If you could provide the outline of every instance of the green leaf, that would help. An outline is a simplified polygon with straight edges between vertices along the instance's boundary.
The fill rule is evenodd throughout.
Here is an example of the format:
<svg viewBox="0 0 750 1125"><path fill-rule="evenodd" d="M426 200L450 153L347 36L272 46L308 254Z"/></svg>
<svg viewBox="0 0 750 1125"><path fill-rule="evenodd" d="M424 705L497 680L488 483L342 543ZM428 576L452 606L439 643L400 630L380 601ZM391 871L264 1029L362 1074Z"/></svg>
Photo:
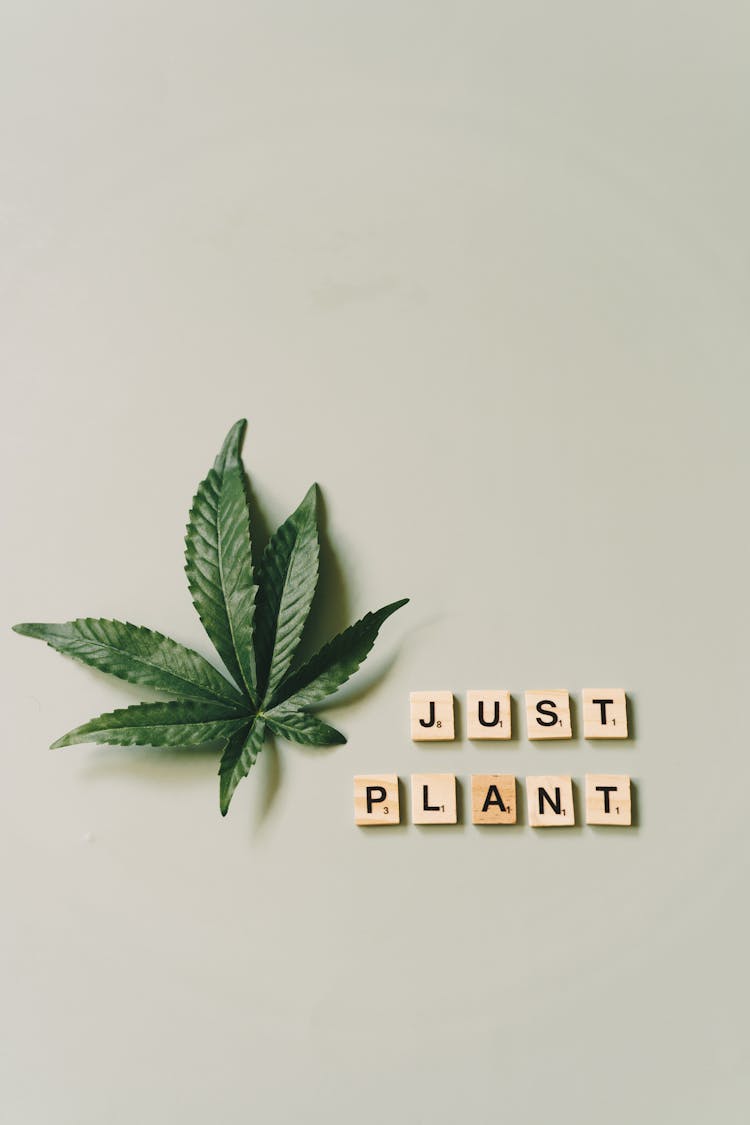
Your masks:
<svg viewBox="0 0 750 1125"><path fill-rule="evenodd" d="M246 423L241 419L230 431L213 466L195 494L186 532L186 570L193 603L234 684L196 652L155 631L115 620L84 618L60 624L31 623L15 626L16 632L41 639L60 652L115 676L176 697L178 701L140 704L103 714L72 730L54 743L55 748L89 742L148 746L194 746L215 743L221 746L220 805L225 816L236 788L255 763L267 732L310 746L336 745L347 741L342 733L303 709L331 694L355 672L368 654L385 619L409 599L396 602L366 616L326 645L303 666L290 671L308 618L317 585L319 561L316 484L271 539L261 560L259 584L254 584L249 512L240 449Z"/></svg>
<svg viewBox="0 0 750 1125"><path fill-rule="evenodd" d="M253 620L257 588L254 584L248 508L243 471L239 452L246 421L241 420L231 429L211 470L199 487L193 500L186 536L186 571L193 603L208 635L232 676L246 691L253 703L257 703L255 660L253 642Z"/></svg>
<svg viewBox="0 0 750 1125"><path fill-rule="evenodd" d="M307 706L320 700L332 693L354 673L370 652L381 626L390 615L407 603L409 599L402 599L366 615L329 642L303 666L291 673L279 688L275 702L295 707Z"/></svg>
<svg viewBox="0 0 750 1125"><path fill-rule="evenodd" d="M328 746L346 743L347 739L341 732L324 722L315 715L282 707L264 714L268 728L274 733L288 740L310 746Z"/></svg>
<svg viewBox="0 0 750 1125"><path fill-rule="evenodd" d="M171 746L195 746L228 738L237 730L248 725L248 717L240 715L231 708L216 704L181 702L145 703L103 714L74 729L52 744L53 749L80 743L108 743L122 746L137 745L158 747Z"/></svg>
<svg viewBox="0 0 750 1125"><path fill-rule="evenodd" d="M202 701L219 701L239 707L243 706L243 697L218 671L196 652L155 631L116 620L84 618L60 624L30 623L13 626L17 633L43 640L52 648L83 663L123 679L181 698Z"/></svg>
<svg viewBox="0 0 750 1125"><path fill-rule="evenodd" d="M231 800L239 782L245 777L254 764L261 749L265 735L265 725L262 718L256 718L251 727L234 732L229 739L222 755L219 772L220 778L220 807L222 816L226 816Z"/></svg>
<svg viewBox="0 0 750 1125"><path fill-rule="evenodd" d="M317 519L317 486L313 485L293 514L280 526L267 545L261 562L255 628L255 637L259 682L265 701L269 700L290 666L310 610L317 583L319 550Z"/></svg>

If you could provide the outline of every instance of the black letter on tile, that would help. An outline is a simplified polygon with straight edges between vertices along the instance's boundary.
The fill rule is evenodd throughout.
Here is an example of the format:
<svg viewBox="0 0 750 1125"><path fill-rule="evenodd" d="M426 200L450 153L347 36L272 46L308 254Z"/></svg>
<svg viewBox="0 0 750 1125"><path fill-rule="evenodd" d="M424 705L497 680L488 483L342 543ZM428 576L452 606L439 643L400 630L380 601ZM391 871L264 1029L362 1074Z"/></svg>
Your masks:
<svg viewBox="0 0 750 1125"><path fill-rule="evenodd" d="M490 720L485 719L484 714L484 701L480 700L478 704L478 719L480 724L485 727L493 727L498 725L500 718L500 704L498 700L494 701L494 711L493 718Z"/></svg>
<svg viewBox="0 0 750 1125"><path fill-rule="evenodd" d="M434 701L429 701L429 719L426 721L420 718L419 722L422 727L427 728L434 726L435 722L435 705Z"/></svg>
<svg viewBox="0 0 750 1125"><path fill-rule="evenodd" d="M549 793L544 788L540 787L538 791L539 812L540 816L544 814L544 800L546 799L554 813L560 816L561 810L561 796L560 787L555 787L555 797L554 802L550 797Z"/></svg>
<svg viewBox="0 0 750 1125"><path fill-rule="evenodd" d="M596 786L596 791L604 793L604 813L606 814L610 813L610 793L617 791L617 786Z"/></svg>
<svg viewBox="0 0 750 1125"><path fill-rule="evenodd" d="M606 709L607 705L614 704L614 700L610 699L593 699L592 704L598 704L600 708L600 719L602 726L607 724Z"/></svg>
<svg viewBox="0 0 750 1125"><path fill-rule="evenodd" d="M538 713L547 717L547 722L537 716L536 722L543 726L548 727L555 725L559 720L557 715L554 709L556 705L554 701L548 700L539 700L536 705L536 709ZM552 711L543 710L544 707L552 708Z"/></svg>
<svg viewBox="0 0 750 1125"><path fill-rule="evenodd" d="M482 812L486 812L490 806L495 805L503 812L508 812L496 785L493 784L489 786L485 800L482 808Z"/></svg>
<svg viewBox="0 0 750 1125"><path fill-rule="evenodd" d="M441 806L430 806L428 802L429 800L428 789L428 785L424 783L423 788L423 811L440 811Z"/></svg>
<svg viewBox="0 0 750 1125"><path fill-rule="evenodd" d="M372 814L374 803L382 803L386 798L386 789L382 786L366 786L366 803L367 813ZM375 796L376 792L379 795Z"/></svg>

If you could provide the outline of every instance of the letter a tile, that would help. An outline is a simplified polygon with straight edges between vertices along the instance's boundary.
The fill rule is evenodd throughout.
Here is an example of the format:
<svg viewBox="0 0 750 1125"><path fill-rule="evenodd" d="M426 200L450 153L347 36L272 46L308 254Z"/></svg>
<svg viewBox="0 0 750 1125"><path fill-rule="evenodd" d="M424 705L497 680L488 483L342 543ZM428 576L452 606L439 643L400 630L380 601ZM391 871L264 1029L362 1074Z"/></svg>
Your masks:
<svg viewBox="0 0 750 1125"><path fill-rule="evenodd" d="M472 740L499 739L510 739L511 732L510 692L505 690L490 690L486 691L467 691L467 737Z"/></svg>
<svg viewBox="0 0 750 1125"><path fill-rule="evenodd" d="M517 816L516 805L516 780L514 775L472 775L472 820L474 824L515 824Z"/></svg>
<svg viewBox="0 0 750 1125"><path fill-rule="evenodd" d="M527 736L530 740L572 738L570 712L569 693L565 690L529 691L525 693L527 727Z"/></svg>
<svg viewBox="0 0 750 1125"><path fill-rule="evenodd" d="M625 775L586 775L586 823L598 825L631 825L631 802L630 777Z"/></svg>
<svg viewBox="0 0 750 1125"><path fill-rule="evenodd" d="M381 826L398 825L400 820L398 775L369 775L354 777L354 796L355 824L365 826Z"/></svg>
<svg viewBox="0 0 750 1125"><path fill-rule="evenodd" d="M433 692L423 691L410 693L411 727L411 737L413 741L441 740L449 741L454 739L454 709L452 692L442 691Z"/></svg>
<svg viewBox="0 0 750 1125"><path fill-rule="evenodd" d="M457 820L456 781L454 774L418 774L412 776L412 819L415 824L455 824Z"/></svg>
<svg viewBox="0 0 750 1125"><path fill-rule="evenodd" d="M533 827L558 827L573 826L575 822L573 795L571 778L567 776L534 776L526 779L529 824Z"/></svg>
<svg viewBox="0 0 750 1125"><path fill-rule="evenodd" d="M628 737L626 697L624 689L584 689L582 693L584 738L589 739L623 739Z"/></svg>

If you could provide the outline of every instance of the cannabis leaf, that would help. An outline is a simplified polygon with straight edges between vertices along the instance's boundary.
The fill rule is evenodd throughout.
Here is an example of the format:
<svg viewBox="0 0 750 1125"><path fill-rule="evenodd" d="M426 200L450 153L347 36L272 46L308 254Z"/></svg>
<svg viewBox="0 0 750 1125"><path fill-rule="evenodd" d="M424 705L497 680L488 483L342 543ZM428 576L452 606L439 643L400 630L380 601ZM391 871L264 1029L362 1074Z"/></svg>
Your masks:
<svg viewBox="0 0 750 1125"><path fill-rule="evenodd" d="M232 679L228 679L201 655L159 632L117 620L82 618L59 624L26 623L14 626L15 632L43 640L56 650L97 669L176 698L168 702L142 703L105 713L72 730L53 743L54 748L90 742L120 745L173 746L220 745L220 810L225 816L237 786L254 765L268 733L308 746L327 746L346 742L345 736L305 709L330 695L356 671L368 654L384 621L409 600L403 599L370 613L335 637L305 663L295 666L295 656L310 612L318 580L319 550L316 484L311 487L300 504L269 540L254 576L246 486L240 451L246 423L243 419L231 428L215 461L193 498L186 535L186 573L193 603L208 636Z"/></svg>

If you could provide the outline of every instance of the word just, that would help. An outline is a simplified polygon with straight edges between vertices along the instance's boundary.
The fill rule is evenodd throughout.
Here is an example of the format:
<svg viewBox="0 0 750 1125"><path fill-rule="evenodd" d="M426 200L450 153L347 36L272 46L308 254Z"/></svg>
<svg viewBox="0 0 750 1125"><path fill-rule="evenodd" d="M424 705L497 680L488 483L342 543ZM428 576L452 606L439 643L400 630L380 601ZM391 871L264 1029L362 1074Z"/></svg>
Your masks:
<svg viewBox="0 0 750 1125"><path fill-rule="evenodd" d="M583 689L582 697L583 736L587 739L623 739L628 737L626 695L624 689ZM572 738L570 697L567 690L554 689L543 691L525 691L525 706L527 737L531 740ZM467 691L466 704L466 734L469 739L511 739L511 694L508 690ZM430 692L420 691L410 693L411 723L411 738L415 741L448 741L455 739L454 694L447 691Z"/></svg>
<svg viewBox="0 0 750 1125"><path fill-rule="evenodd" d="M532 828L575 826L575 805L572 779L567 776L526 776L528 823ZM362 826L391 826L400 824L400 788L398 775L369 775L354 777L355 824ZM587 824L631 826L631 779L624 775L585 775L585 811ZM456 824L458 820L456 776L452 774L416 774L411 776L412 822L416 824ZM516 777L512 775L491 774L471 776L471 801L472 823L479 825L511 825L517 823Z"/></svg>

